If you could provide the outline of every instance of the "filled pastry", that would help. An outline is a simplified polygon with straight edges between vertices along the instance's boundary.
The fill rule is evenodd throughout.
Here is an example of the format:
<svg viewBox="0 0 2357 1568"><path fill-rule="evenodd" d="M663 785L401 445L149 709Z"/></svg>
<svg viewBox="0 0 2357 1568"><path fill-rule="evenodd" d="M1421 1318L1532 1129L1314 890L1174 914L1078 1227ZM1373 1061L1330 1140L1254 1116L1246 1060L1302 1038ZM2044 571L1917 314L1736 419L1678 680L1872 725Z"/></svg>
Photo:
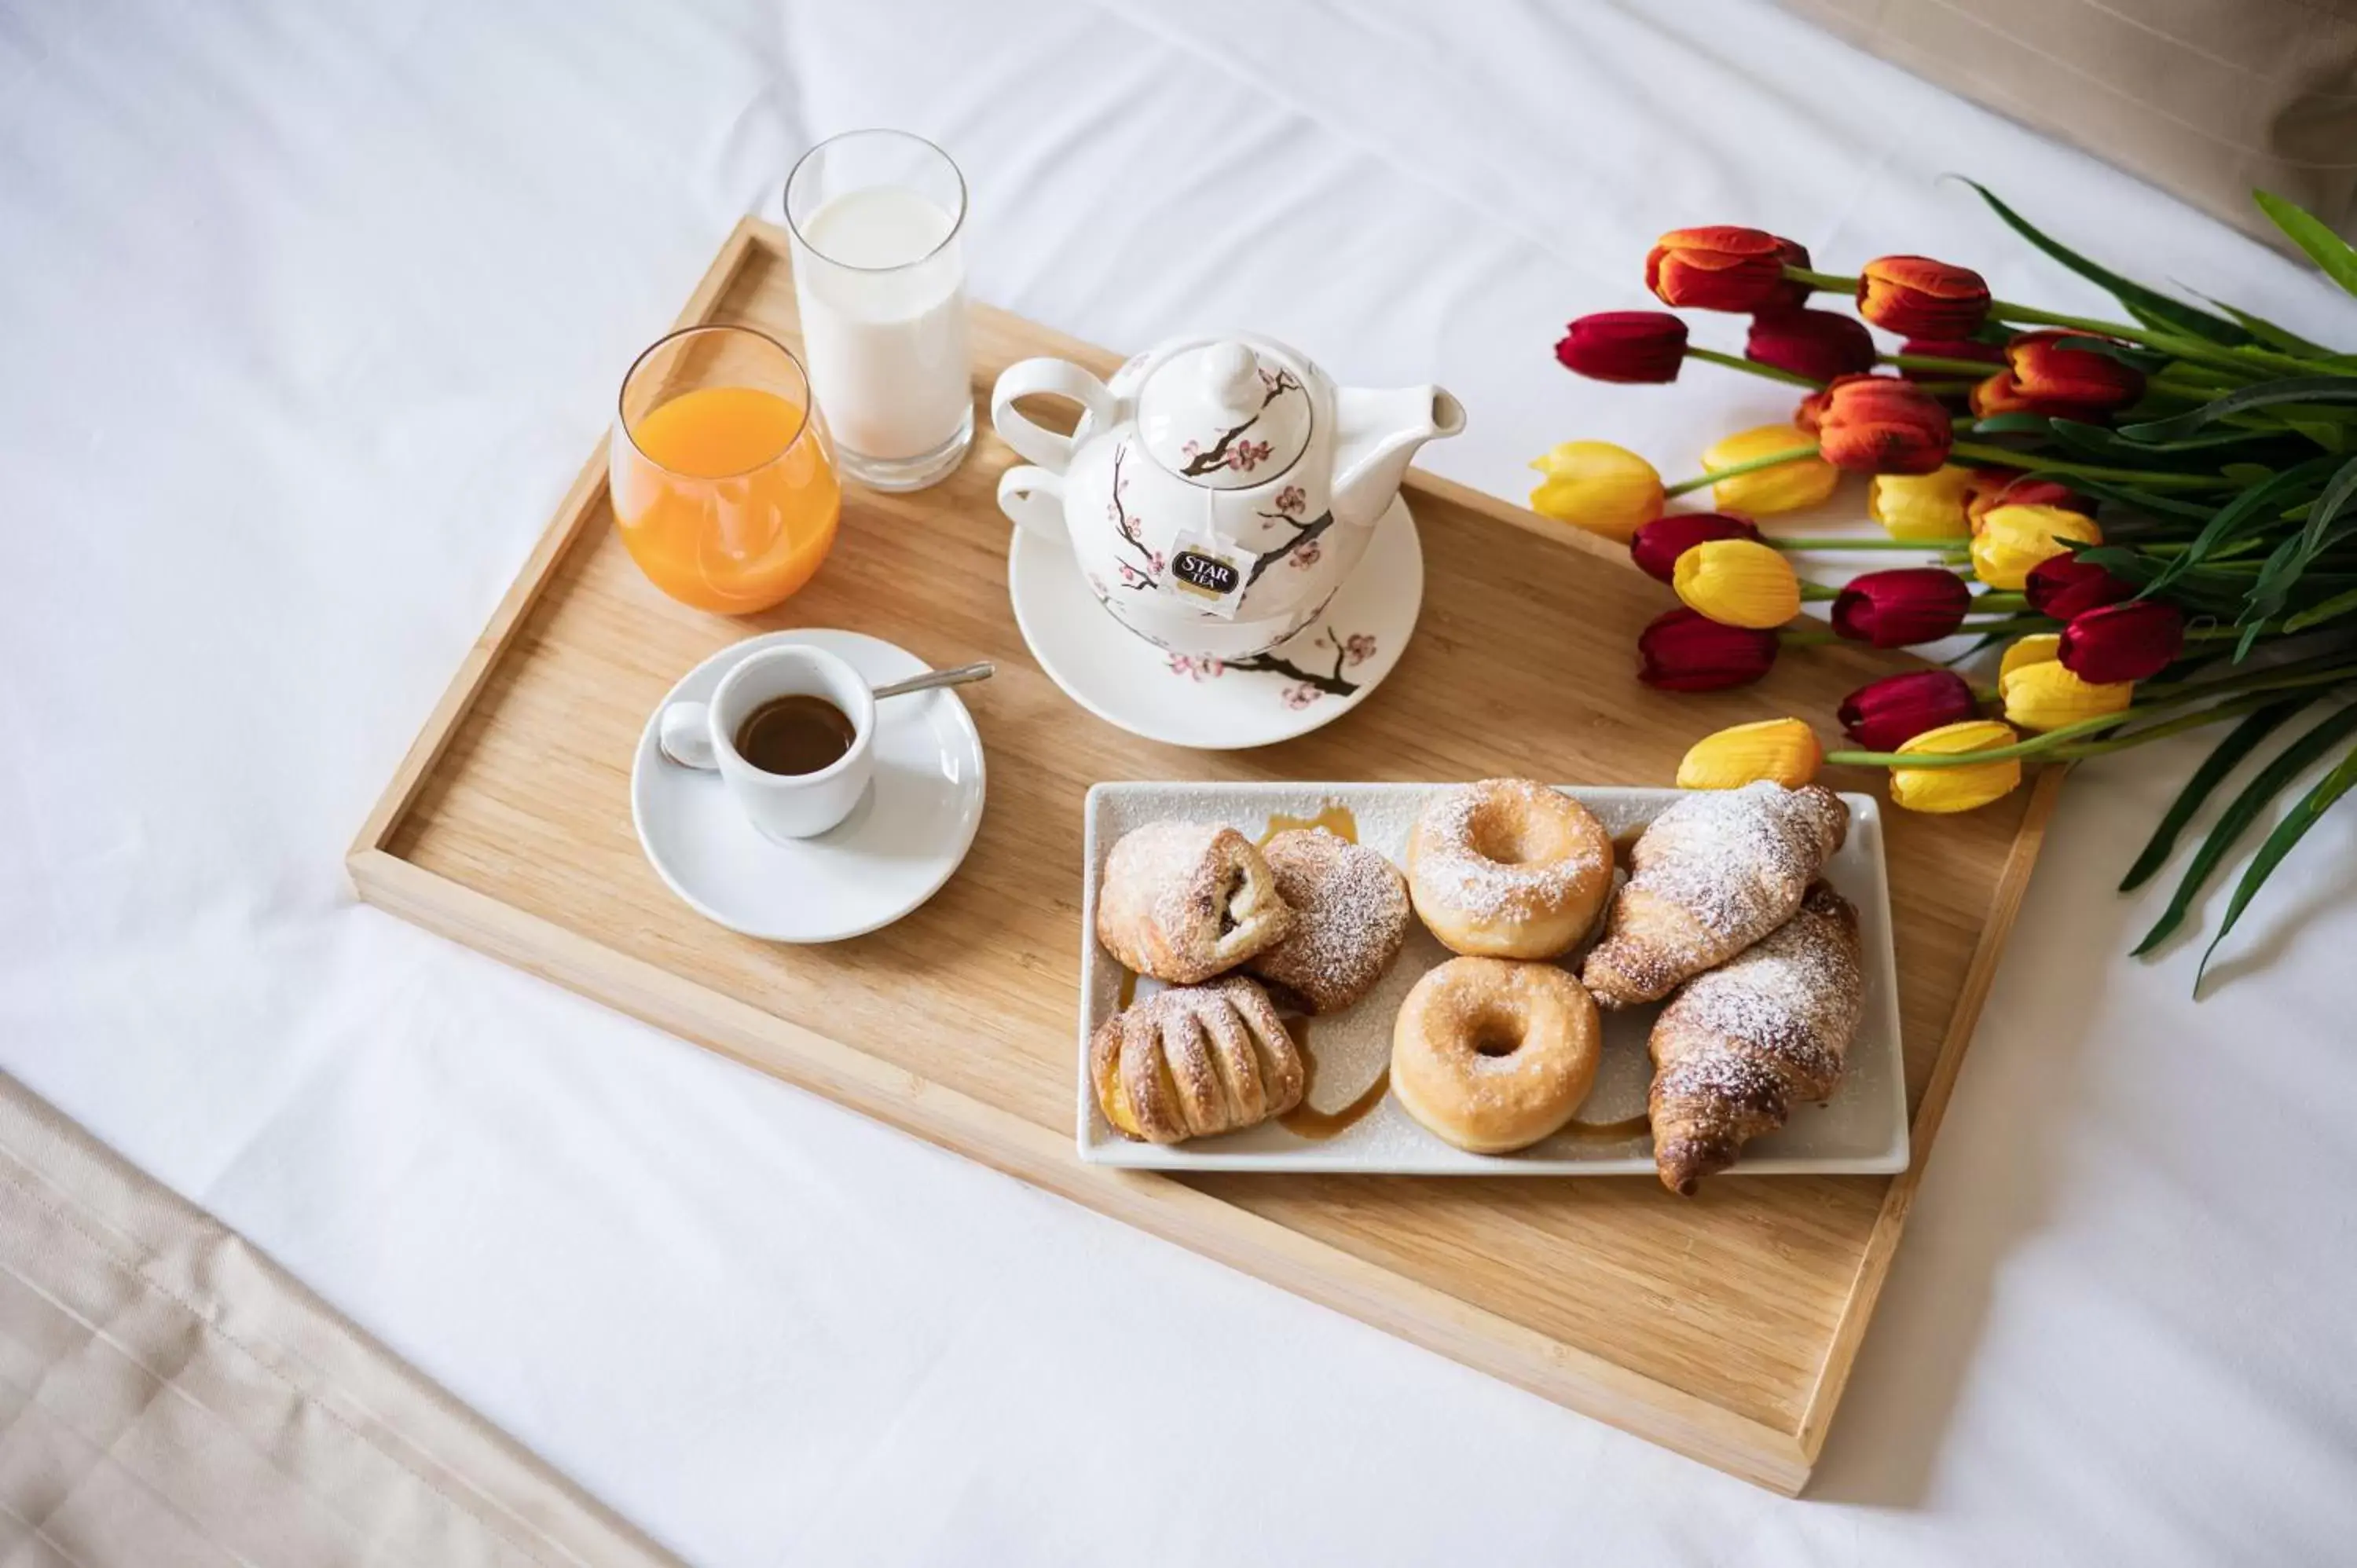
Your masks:
<svg viewBox="0 0 2357 1568"><path fill-rule="evenodd" d="M1731 958L1792 918L1807 889L1846 837L1849 811L1835 794L1817 785L1791 789L1766 780L1738 789L1691 793L1670 806L1645 831L1631 853L1631 875L1608 907L1605 936L1585 959L1581 979L1601 1004L1618 1006L1659 1000L1681 983Z"/></svg>
<svg viewBox="0 0 2357 1568"><path fill-rule="evenodd" d="M1306 1078L1299 1050L1263 989L1249 979L1233 975L1204 985L1177 987L1160 992L1108 1018L1092 1036L1090 1057L1091 1083L1107 1121L1127 1138L1159 1144L1239 1131L1292 1110L1302 1099Z"/></svg>
<svg viewBox="0 0 2357 1568"><path fill-rule="evenodd" d="M1405 881L1382 853L1319 830L1289 830L1272 836L1263 850L1279 897L1292 913L1292 929L1284 939L1245 961L1244 967L1276 990L1281 998L1311 1014L1329 1014L1350 1006L1371 991L1397 957L1409 927L1410 905Z"/></svg>
<svg viewBox="0 0 2357 1568"><path fill-rule="evenodd" d="M1800 910L1776 930L1731 961L1684 983L1657 1019L1650 1042L1654 1072L1649 1102L1657 1170L1663 1186L1691 1196L1701 1178L1733 1165L1744 1142L1783 1126L1793 1102L1826 1101L1836 1087L1862 1011L1864 983L1857 917L1853 907L1822 882L1809 887Z"/></svg>
<svg viewBox="0 0 2357 1568"><path fill-rule="evenodd" d="M1191 984L1224 972L1282 940L1291 929L1291 914L1276 892L1274 876L1257 847L1231 826L1168 821L1139 827L1117 841L1107 858L1096 909L1096 934L1107 951L1133 971L1175 984Z"/></svg>

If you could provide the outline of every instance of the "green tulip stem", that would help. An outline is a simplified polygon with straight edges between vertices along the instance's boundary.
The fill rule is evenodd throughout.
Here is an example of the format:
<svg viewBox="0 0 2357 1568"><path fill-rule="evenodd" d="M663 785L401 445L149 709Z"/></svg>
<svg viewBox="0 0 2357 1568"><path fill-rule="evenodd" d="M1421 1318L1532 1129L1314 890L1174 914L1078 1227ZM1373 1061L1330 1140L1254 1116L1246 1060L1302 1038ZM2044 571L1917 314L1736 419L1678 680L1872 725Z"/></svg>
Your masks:
<svg viewBox="0 0 2357 1568"><path fill-rule="evenodd" d="M1915 754L1837 751L1825 753L1825 762L1844 765L1916 768L1950 768L2022 758L2056 752L2070 742L2168 709L2201 701L2223 689L2222 683L2181 689L2176 694L2051 729L2013 745L1973 752L1950 754L1921 753ZM2357 671L2345 668L2253 682L2238 703L2262 705L2271 693L2346 682ZM2173 719L2174 729L2156 725L2101 743L2108 750L2198 725ZM2223 716L2233 703L2190 716L2206 722L2213 715Z"/></svg>
<svg viewBox="0 0 2357 1568"><path fill-rule="evenodd" d="M1953 372L1965 376L1976 382L2005 369L2001 364L1942 357L1898 353L1878 353L1877 361L1903 369Z"/></svg>
<svg viewBox="0 0 2357 1568"><path fill-rule="evenodd" d="M1787 264L1782 269L1784 277L1790 280L1804 283L1813 288L1852 295L1857 291L1858 279L1855 276L1846 276L1817 272Z"/></svg>
<svg viewBox="0 0 2357 1568"><path fill-rule="evenodd" d="M1787 551L1911 551L1928 553L1967 550L1971 540L1967 537L1913 540L1881 537L1844 538L1833 536L1781 537L1763 535L1761 542L1776 549Z"/></svg>
<svg viewBox="0 0 2357 1568"><path fill-rule="evenodd" d="M1742 371L1771 380L1813 390L1821 390L1824 383L1796 373L1745 358L1695 346L1690 345L1684 350L1686 357Z"/></svg>
<svg viewBox="0 0 2357 1568"><path fill-rule="evenodd" d="M2234 482L2217 476L2180 474L2088 465L2006 448L1959 441L1951 447L1952 456L1971 458L2012 468L2069 474L2138 486L2149 489L2222 487Z"/></svg>
<svg viewBox="0 0 2357 1568"><path fill-rule="evenodd" d="M1776 634L1781 645L1787 647L1831 646L1845 640L1829 629L1786 628L1778 630Z"/></svg>
<svg viewBox="0 0 2357 1568"><path fill-rule="evenodd" d="M1738 463L1664 488L1664 498L1674 498L1714 484L1721 479L1801 460L1815 458L1819 456L1817 446L1786 449Z"/></svg>
<svg viewBox="0 0 2357 1568"><path fill-rule="evenodd" d="M1800 598L1804 602L1828 602L1837 597L1841 590L1836 586L1803 580L1799 585Z"/></svg>

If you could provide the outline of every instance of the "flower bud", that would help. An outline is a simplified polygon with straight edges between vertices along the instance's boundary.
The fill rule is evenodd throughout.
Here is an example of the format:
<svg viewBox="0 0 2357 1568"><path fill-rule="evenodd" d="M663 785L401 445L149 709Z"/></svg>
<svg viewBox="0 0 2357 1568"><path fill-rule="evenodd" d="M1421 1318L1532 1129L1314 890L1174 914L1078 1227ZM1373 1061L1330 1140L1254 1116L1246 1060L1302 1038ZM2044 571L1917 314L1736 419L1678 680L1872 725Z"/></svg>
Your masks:
<svg viewBox="0 0 2357 1568"><path fill-rule="evenodd" d="M1744 352L1748 360L1821 381L1871 370L1876 362L1876 347L1867 328L1851 317L1825 311L1798 309L1775 311L1754 316Z"/></svg>
<svg viewBox="0 0 2357 1568"><path fill-rule="evenodd" d="M2134 685L2127 682L2099 683L2086 682L2057 660L2022 664L2000 677L1999 687L2007 720L2026 730L2040 732L2126 711L2133 700Z"/></svg>
<svg viewBox="0 0 2357 1568"><path fill-rule="evenodd" d="M1656 618L1639 636L1640 681L1657 689L1692 693L1719 690L1758 681L1771 668L1781 644L1774 632L1726 626L1683 607Z"/></svg>
<svg viewBox="0 0 2357 1568"><path fill-rule="evenodd" d="M1674 581L1673 568L1677 558L1694 546L1713 540L1737 538L1757 541L1761 537L1756 526L1745 519L1715 512L1666 514L1639 527L1631 538L1631 559L1646 574L1665 584Z"/></svg>
<svg viewBox="0 0 2357 1568"><path fill-rule="evenodd" d="M1531 509L1547 517L1625 542L1637 527L1661 515L1664 498L1660 474L1641 456L1617 446L1597 440L1562 443L1529 466L1547 476L1530 494Z"/></svg>
<svg viewBox="0 0 2357 1568"><path fill-rule="evenodd" d="M1975 468L1965 499L1969 532L1977 533L1987 512L1999 505L2016 504L2057 506L2093 517L2095 506L2059 481L2032 478L2017 470L2002 468Z"/></svg>
<svg viewBox="0 0 2357 1568"><path fill-rule="evenodd" d="M1935 397L1913 383L1893 377L1858 375L1839 379L1811 399L1824 398L1822 407L1806 411L1803 417L1813 415L1823 460L1839 468L1857 472L1925 475L1944 465L1953 440L1953 420Z"/></svg>
<svg viewBox="0 0 2357 1568"><path fill-rule="evenodd" d="M1678 788L1695 789L1734 789L1764 779L1793 789L1812 781L1823 759L1822 748L1813 730L1802 720L1790 717L1734 725L1697 741L1682 760L1675 779Z"/></svg>
<svg viewBox="0 0 2357 1568"><path fill-rule="evenodd" d="M1885 570L1858 575L1840 591L1831 607L1831 625L1841 637L1886 650L1934 640L1954 634L1971 607L1972 593L1964 580L1953 573L1935 566Z"/></svg>
<svg viewBox="0 0 2357 1568"><path fill-rule="evenodd" d="M1794 287L1781 274L1787 261L1797 255L1794 264L1806 266L1806 254L1797 245L1760 230L1732 226L1708 226L1673 231L1663 235L1645 261L1645 282L1657 297L1672 306L1744 312L1770 309L1792 301Z"/></svg>
<svg viewBox="0 0 2357 1568"><path fill-rule="evenodd" d="M1765 515L1818 504L1830 497L1838 482L1839 471L1813 455L1713 481L1713 498L1718 510L1751 515ZM1702 461L1706 473L1783 451L1807 447L1813 443L1810 434L1786 424L1759 426L1724 438L1705 452Z"/></svg>
<svg viewBox="0 0 2357 1568"><path fill-rule="evenodd" d="M2181 610L2164 602L2146 598L2089 609L2072 618L2059 636L2058 660L2083 680L2093 683L2129 682L2153 678L2178 658L2184 645L2185 620Z"/></svg>
<svg viewBox="0 0 2357 1568"><path fill-rule="evenodd" d="M1676 380L1683 363L1688 333L1684 321L1665 312L1619 311L1592 314L1568 323L1566 335L1555 344L1555 357L1567 369L1588 379L1621 383L1665 383Z"/></svg>
<svg viewBox="0 0 2357 1568"><path fill-rule="evenodd" d="M1943 539L1963 540L1969 532L1965 500L1974 478L1972 469L1955 466L1945 466L1925 475L1878 474L1869 483L1867 512L1894 539L1905 541Z"/></svg>
<svg viewBox="0 0 2357 1568"><path fill-rule="evenodd" d="M2101 531L2091 517L2050 505L2007 504L1989 510L1970 547L1975 575L1992 588L2009 591L2022 588L2030 571L2040 562L2067 552L2069 542L2093 544L2102 542Z"/></svg>
<svg viewBox="0 0 2357 1568"><path fill-rule="evenodd" d="M1968 338L1986 318L1992 298L1986 285L1978 273L1921 256L1899 255L1870 261L1860 272L1857 294L1858 313L1869 322L1903 338Z"/></svg>
<svg viewBox="0 0 2357 1568"><path fill-rule="evenodd" d="M1890 777L1890 796L1893 803L1908 810L1931 813L1951 813L1976 809L1998 800L2018 786L2022 776L2018 758L2010 758L1989 762L1934 768L1893 767ZM1911 738L1897 748L1900 754L1954 755L1995 749L2016 745L2019 736L2004 723L1977 719L1951 724Z"/></svg>
<svg viewBox="0 0 2357 1568"><path fill-rule="evenodd" d="M1896 750L1919 735L1975 717L1978 703L1968 682L1950 670L1928 669L1903 672L1881 678L1848 694L1836 712L1846 735L1865 750L1887 753Z"/></svg>
<svg viewBox="0 0 2357 1568"><path fill-rule="evenodd" d="M2129 598L2136 591L2135 585L2107 570L2071 553L2061 553L2041 560L2028 575L2023 588L2030 610L2059 620L2070 621L2085 611Z"/></svg>
<svg viewBox="0 0 2357 1568"><path fill-rule="evenodd" d="M1713 619L1732 626L1763 630L1781 626L1798 614L1801 601L1797 576L1783 554L1763 543L1738 538L1703 542L1679 555L1673 569L1673 586L1684 605Z"/></svg>
<svg viewBox="0 0 2357 1568"><path fill-rule="evenodd" d="M2000 657L1999 681L2015 671L2031 664L2054 661L2059 659L2061 639L2059 635L2040 633L2022 636L2007 646Z"/></svg>

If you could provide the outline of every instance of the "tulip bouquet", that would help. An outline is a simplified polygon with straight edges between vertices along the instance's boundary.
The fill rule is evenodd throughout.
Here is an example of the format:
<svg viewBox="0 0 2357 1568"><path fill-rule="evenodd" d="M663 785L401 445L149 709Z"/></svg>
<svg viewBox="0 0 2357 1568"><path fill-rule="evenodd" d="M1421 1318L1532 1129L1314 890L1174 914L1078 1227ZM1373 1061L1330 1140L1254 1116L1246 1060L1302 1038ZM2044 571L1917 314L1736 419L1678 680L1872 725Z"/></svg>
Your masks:
<svg viewBox="0 0 2357 1568"><path fill-rule="evenodd" d="M2136 950L2147 953L2181 926L2194 898L2272 800L2357 733L2357 355L2320 346L2233 306L2197 306L2144 286L2069 250L1975 185L1996 215L2039 251L2109 291L2128 320L2093 320L1995 299L1979 274L1918 255L1885 256L1846 276L1817 271L1801 245L1758 230L1715 226L1665 234L1645 260L1646 285L1666 305L1749 316L1741 356L1694 345L1680 317L1656 311L1614 311L1572 321L1555 353L1573 372L1609 382L1667 382L1697 360L1789 383L1802 392L1791 421L1730 435L1703 454L1701 475L1670 485L1640 456L1603 442L1568 441L1536 461L1535 510L1627 543L1634 562L1681 600L1639 637L1640 679L1665 691L1709 691L1759 680L1785 650L1841 639L1889 649L1972 635L1975 651L2000 648L1990 689L1945 666L1891 675L1849 694L1836 714L1852 747L1826 753L1799 718L1738 726L1698 743L1678 774L1687 788L1806 780L1823 761L1889 768L1894 803L1921 812L1970 811L2017 789L2026 764L2071 762L2238 720L2186 784L2121 886L2130 890L2158 872L2198 809L2279 728L2299 731L2235 794L2192 858L2163 915ZM2357 780L2357 749L2347 750L2252 856L2202 963L2309 826ZM1771 536L1755 519L1826 501L1847 473L1868 478L1864 507L1883 537ZM2298 207L2260 192L2260 206L2342 287L2357 295L2357 252ZM1916 561L1834 585L1803 580L1790 563L1795 552L1910 551ZM1668 510L1671 500L1708 489L1714 510ZM1833 294L1854 301L1857 317L1813 306ZM1826 601L1826 624L1799 618L1809 600Z"/></svg>

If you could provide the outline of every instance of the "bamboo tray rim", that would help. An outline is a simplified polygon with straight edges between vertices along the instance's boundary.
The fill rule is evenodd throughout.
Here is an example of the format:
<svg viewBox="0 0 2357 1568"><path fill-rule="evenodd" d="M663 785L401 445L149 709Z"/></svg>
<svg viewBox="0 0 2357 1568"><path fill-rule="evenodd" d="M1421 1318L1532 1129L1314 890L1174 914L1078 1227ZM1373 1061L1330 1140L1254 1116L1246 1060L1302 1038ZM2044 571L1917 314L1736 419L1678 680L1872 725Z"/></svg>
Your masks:
<svg viewBox="0 0 2357 1568"><path fill-rule="evenodd" d="M1793 1427L1754 1419L1162 1175L1083 1164L1075 1158L1070 1128L1050 1128L677 974L416 865L392 850L396 834L564 561L593 531L606 483L606 443L600 438L358 832L345 863L361 899L861 1113L1258 1277L1552 1401L1774 1490L1796 1495L1807 1481L1852 1369L2058 797L2064 770L2049 768L2032 782L1912 1121L1909 1168L1889 1178L1833 1335ZM1405 489L1632 570L1624 551L1458 483L1412 468ZM787 265L784 231L749 216L736 227L676 318L675 328L706 320L755 258ZM1094 353L1069 336L1023 322L1044 352Z"/></svg>

